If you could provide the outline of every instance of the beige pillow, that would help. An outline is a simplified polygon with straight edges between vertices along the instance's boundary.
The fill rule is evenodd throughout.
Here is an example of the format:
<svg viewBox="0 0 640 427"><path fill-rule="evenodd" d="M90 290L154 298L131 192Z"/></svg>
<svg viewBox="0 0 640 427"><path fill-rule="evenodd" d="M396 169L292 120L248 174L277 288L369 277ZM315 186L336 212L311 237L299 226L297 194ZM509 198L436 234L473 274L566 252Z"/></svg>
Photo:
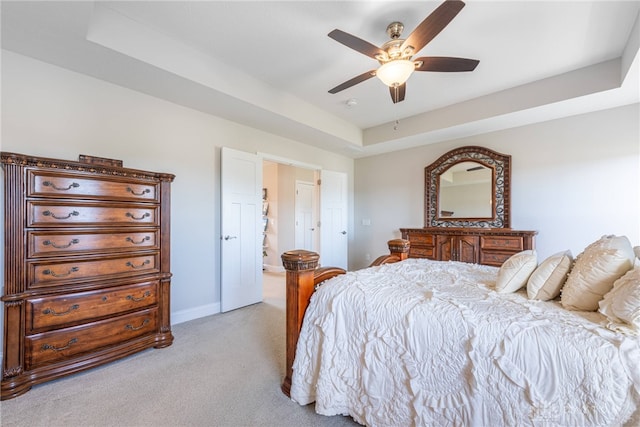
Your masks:
<svg viewBox="0 0 640 427"><path fill-rule="evenodd" d="M570 270L573 262L572 253L568 250L550 256L546 259L534 270L527 283L527 293L529 299L535 299L545 301L552 300L558 296Z"/></svg>
<svg viewBox="0 0 640 427"><path fill-rule="evenodd" d="M607 317L610 322L608 327L612 329L620 329L620 325L629 328L637 334L640 333L640 261L636 261L635 267L620 278L615 281L613 289L604 296L603 300L599 302L599 311Z"/></svg>
<svg viewBox="0 0 640 427"><path fill-rule="evenodd" d="M537 255L535 251L531 250L527 250L515 254L506 260L500 268L498 273L495 290L500 293L509 293L514 292L525 286L529 277L535 269L537 265Z"/></svg>
<svg viewBox="0 0 640 427"><path fill-rule="evenodd" d="M567 310L594 311L598 309L598 304L605 294L611 290L614 282L632 268L635 257L632 246L626 236L604 236L597 241L592 243L578 256L562 290L561 297L561 303Z"/></svg>
<svg viewBox="0 0 640 427"><path fill-rule="evenodd" d="M640 246L635 246L633 249L635 255L637 259L640 259Z"/></svg>

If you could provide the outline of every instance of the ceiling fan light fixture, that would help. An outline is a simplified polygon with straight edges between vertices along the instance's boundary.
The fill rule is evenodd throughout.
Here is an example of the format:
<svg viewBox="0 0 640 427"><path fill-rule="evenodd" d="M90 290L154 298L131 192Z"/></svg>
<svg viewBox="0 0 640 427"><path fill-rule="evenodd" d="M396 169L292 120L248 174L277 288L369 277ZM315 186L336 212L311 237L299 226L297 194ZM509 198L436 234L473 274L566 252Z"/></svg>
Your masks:
<svg viewBox="0 0 640 427"><path fill-rule="evenodd" d="M376 76L386 85L390 87L400 86L406 82L415 69L415 63L409 60L394 60L381 65L376 72Z"/></svg>

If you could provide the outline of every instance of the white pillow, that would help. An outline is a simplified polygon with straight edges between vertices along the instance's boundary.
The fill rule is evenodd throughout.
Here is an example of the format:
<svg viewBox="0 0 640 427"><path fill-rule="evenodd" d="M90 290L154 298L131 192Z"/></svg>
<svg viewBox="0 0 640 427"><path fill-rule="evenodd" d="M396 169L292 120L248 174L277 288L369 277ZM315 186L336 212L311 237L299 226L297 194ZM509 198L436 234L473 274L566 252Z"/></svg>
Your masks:
<svg viewBox="0 0 640 427"><path fill-rule="evenodd" d="M614 282L632 268L635 257L632 246L626 236L604 236L597 241L592 243L578 256L562 290L561 303L568 310L594 311L598 310L598 304L605 294L611 290Z"/></svg>
<svg viewBox="0 0 640 427"><path fill-rule="evenodd" d="M640 333L640 261L636 261L635 267L620 278L615 281L613 289L604 296L603 300L599 302L599 311L607 317L610 322L608 326L611 329L620 329L620 325L628 327L637 334Z"/></svg>
<svg viewBox="0 0 640 427"><path fill-rule="evenodd" d="M506 260L500 268L498 273L495 290L500 293L509 293L514 292L525 286L530 275L535 269L537 265L537 253L533 250L527 250L515 254Z"/></svg>
<svg viewBox="0 0 640 427"><path fill-rule="evenodd" d="M529 299L535 299L545 301L552 300L558 296L570 270L573 262L572 253L568 250L550 256L546 259L534 270L527 283L527 293Z"/></svg>

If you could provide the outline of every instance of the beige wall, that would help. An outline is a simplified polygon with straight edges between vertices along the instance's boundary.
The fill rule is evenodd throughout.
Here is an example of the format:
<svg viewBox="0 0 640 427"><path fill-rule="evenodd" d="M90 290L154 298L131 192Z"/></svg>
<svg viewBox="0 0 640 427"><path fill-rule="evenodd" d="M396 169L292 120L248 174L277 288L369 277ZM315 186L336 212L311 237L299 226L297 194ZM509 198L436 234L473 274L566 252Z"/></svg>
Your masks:
<svg viewBox="0 0 640 427"><path fill-rule="evenodd" d="M77 159L78 153L123 160L126 167L172 173L176 175L172 190L172 313L174 322L203 316L219 311L220 165L220 147L225 146L254 153L258 152L347 173L353 183L353 160L346 157L250 128L89 77L6 51L2 51L2 150L6 151L64 159Z"/></svg>
<svg viewBox="0 0 640 427"><path fill-rule="evenodd" d="M295 199L296 181L314 182L314 170L268 161L264 161L263 166L263 183L268 190L269 212L269 223L267 233L268 247L266 251L267 255L265 262L268 271L283 271L281 256L282 252L295 249Z"/></svg>
<svg viewBox="0 0 640 427"><path fill-rule="evenodd" d="M639 107L635 105L476 136L368 158L353 160L294 141L288 140L9 52L2 51L2 150L73 160L81 153L124 160L127 167L174 173L172 220L173 320L186 320L215 312L219 299L219 158L221 145L250 152L260 152L347 173L349 177L350 205L350 269L365 266L371 258L387 252L386 241L399 236L399 227L423 226L423 168L449 149L465 145L481 145L513 156L512 223L514 228L539 230L538 249L542 256L568 248L577 253L603 233L627 234L634 244L640 244L639 219L640 157L638 121ZM362 219L370 219L371 226L362 226Z"/></svg>
<svg viewBox="0 0 640 427"><path fill-rule="evenodd" d="M424 168L447 151L460 146L480 145L512 156L512 228L538 230L537 243L540 258L568 248L576 255L588 244L605 234L626 234L634 245L640 245L640 113L638 104L628 106L490 133L357 160L355 166L355 242L350 248L351 267L361 267L368 264L367 253L370 259L387 252L386 241L400 236L399 227L423 227ZM362 226L362 219L370 219L371 226Z"/></svg>

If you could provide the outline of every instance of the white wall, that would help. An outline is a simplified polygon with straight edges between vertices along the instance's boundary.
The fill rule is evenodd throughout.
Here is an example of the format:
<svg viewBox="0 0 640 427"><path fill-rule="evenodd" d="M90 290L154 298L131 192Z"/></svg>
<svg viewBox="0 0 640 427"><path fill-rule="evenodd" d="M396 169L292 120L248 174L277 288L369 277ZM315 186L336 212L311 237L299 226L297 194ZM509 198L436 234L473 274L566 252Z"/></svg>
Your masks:
<svg viewBox="0 0 640 427"><path fill-rule="evenodd" d="M495 132L383 155L355 160L355 242L350 248L351 268L367 266L369 259L388 252L386 241L400 237L399 227L423 227L424 168L444 153L454 148L469 145L480 145L512 156L512 203L511 224L513 229L538 230L537 247L540 259L561 250L570 249L576 256L588 244L605 234L627 235L634 245L640 245L640 111L638 104ZM362 226L362 219L370 219L371 226Z"/></svg>
<svg viewBox="0 0 640 427"><path fill-rule="evenodd" d="M347 173L353 186L353 160L297 142L285 139L199 112L124 88L3 50L2 55L2 151L65 159L77 159L78 153L123 160L126 167L176 174L172 189L172 217L171 262L173 275L171 309L173 322L185 320L216 312L219 307L219 255L220 147L225 146L250 152L260 152Z"/></svg>
<svg viewBox="0 0 640 427"><path fill-rule="evenodd" d="M219 302L219 155L221 145L252 152L261 152L348 173L351 193L357 193L349 208L354 213L350 244L350 269L367 265L366 254L371 258L387 252L386 241L400 236L399 227L423 227L424 167L452 148L467 145L480 145L512 155L512 228L539 230L537 244L541 257L569 247L576 254L603 233L627 234L634 244L640 244L639 220L640 156L639 107L635 105L472 137L353 161L345 157L249 128L108 83L2 50L2 150L65 159L76 159L79 153L121 159L129 167L172 173L177 176L172 188L172 312L174 321L209 314ZM370 219L371 226L362 226L362 219Z"/></svg>

